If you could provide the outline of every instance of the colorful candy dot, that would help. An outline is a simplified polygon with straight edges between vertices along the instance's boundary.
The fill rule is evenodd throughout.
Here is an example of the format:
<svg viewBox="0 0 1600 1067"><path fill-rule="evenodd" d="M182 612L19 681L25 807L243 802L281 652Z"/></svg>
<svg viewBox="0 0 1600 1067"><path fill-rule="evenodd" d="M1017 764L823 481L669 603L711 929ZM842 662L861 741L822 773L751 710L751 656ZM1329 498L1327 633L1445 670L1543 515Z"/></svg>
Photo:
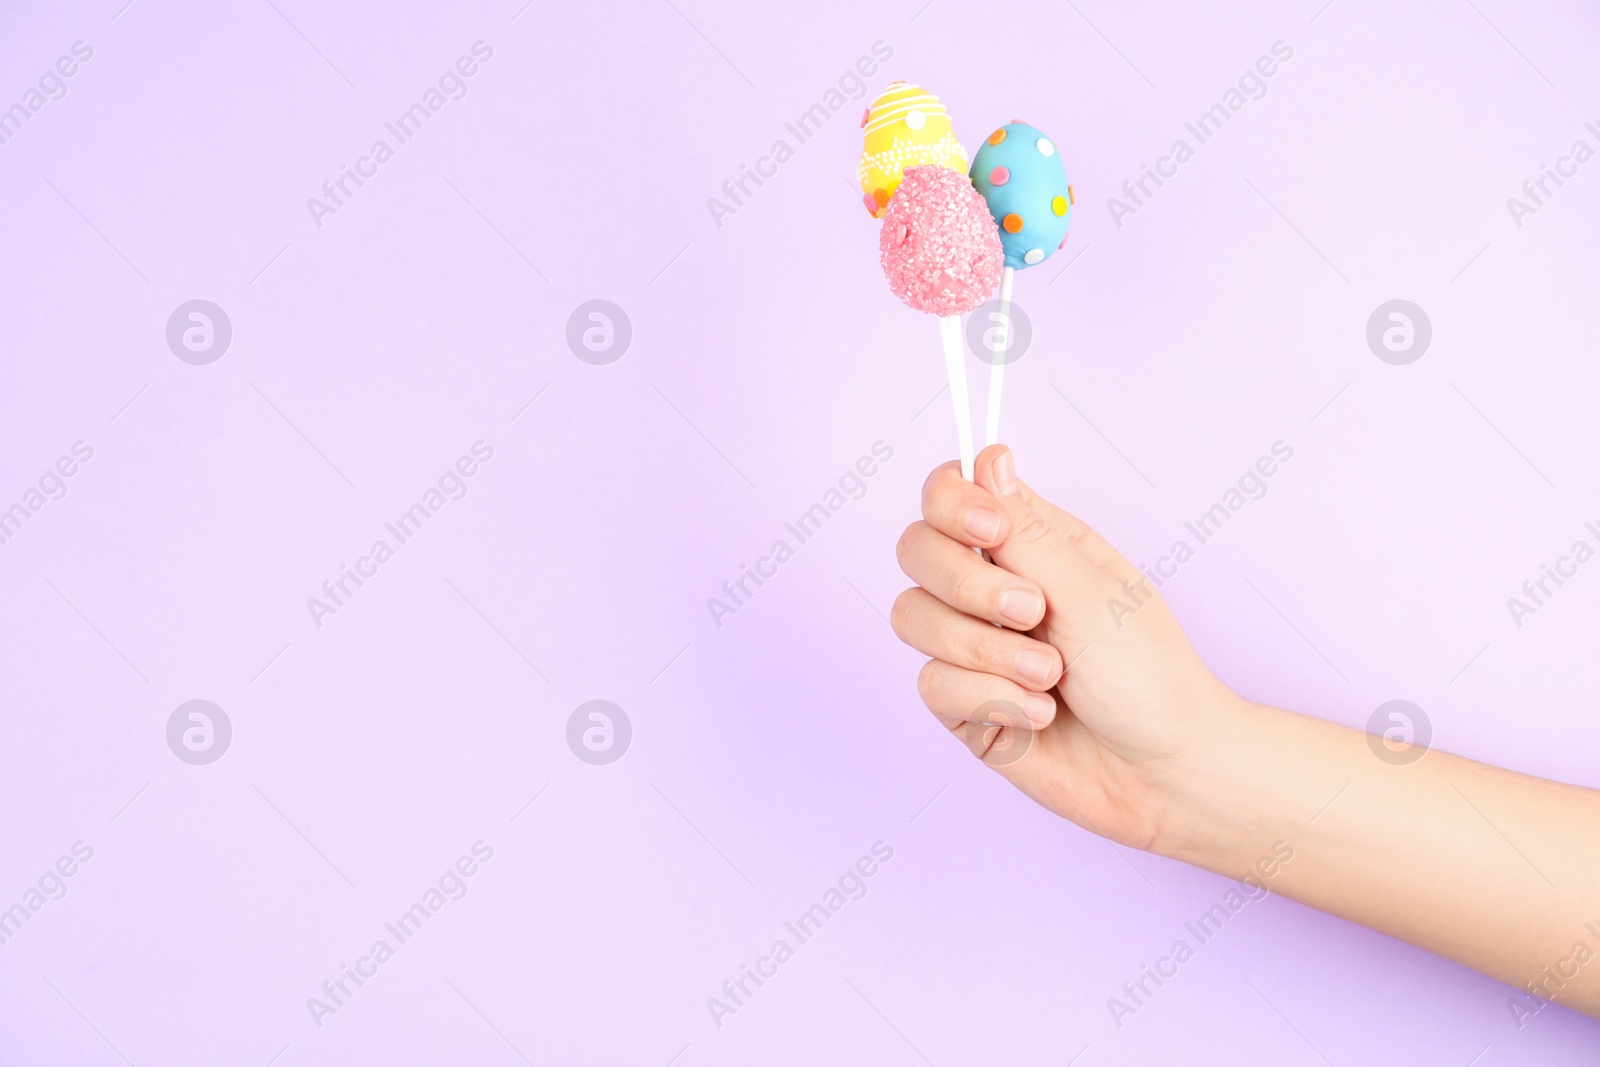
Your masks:
<svg viewBox="0 0 1600 1067"><path fill-rule="evenodd" d="M1069 184L1068 191L1068 196L1069 204L1075 204L1075 198L1072 185Z"/></svg>
<svg viewBox="0 0 1600 1067"><path fill-rule="evenodd" d="M868 121L870 114L870 107L864 109L862 117L861 116L860 126L864 128Z"/></svg>
<svg viewBox="0 0 1600 1067"><path fill-rule="evenodd" d="M1066 198L1058 195L1052 199L1052 210L1056 216L1063 216L1067 213L1068 207L1068 203Z"/></svg>
<svg viewBox="0 0 1600 1067"><path fill-rule="evenodd" d="M876 214L878 207L874 197L870 194L863 194L863 203L870 214Z"/></svg>
<svg viewBox="0 0 1600 1067"><path fill-rule="evenodd" d="M1036 143L1036 147L1041 154L1047 157L1052 156L1055 151L1054 145L1046 138L1040 138Z"/></svg>
<svg viewBox="0 0 1600 1067"><path fill-rule="evenodd" d="M1027 251L1024 256L1024 262L1029 265L1037 264L1044 258L1045 254L1041 249L1035 248Z"/></svg>
<svg viewBox="0 0 1600 1067"><path fill-rule="evenodd" d="M920 130L926 125L926 118L923 112L919 110L912 110L906 116L905 121L907 126L913 130Z"/></svg>
<svg viewBox="0 0 1600 1067"><path fill-rule="evenodd" d="M1063 236L1061 243L1058 246L1058 250L1064 247L1070 234L1070 233Z"/></svg>
<svg viewBox="0 0 1600 1067"><path fill-rule="evenodd" d="M989 145L998 145L1006 139L1007 131L1003 128L995 130L988 138Z"/></svg>
<svg viewBox="0 0 1600 1067"><path fill-rule="evenodd" d="M1006 232L1015 234L1021 231L1024 226L1024 220L1020 214L1012 213L1006 215L1002 221L1002 225Z"/></svg>
<svg viewBox="0 0 1600 1067"><path fill-rule="evenodd" d="M990 172L989 179L993 186L1003 186L1010 180L1010 171L1004 166L996 166Z"/></svg>
<svg viewBox="0 0 1600 1067"><path fill-rule="evenodd" d="M875 189L870 198L874 204L874 212L880 210L887 204L891 194L883 189Z"/></svg>

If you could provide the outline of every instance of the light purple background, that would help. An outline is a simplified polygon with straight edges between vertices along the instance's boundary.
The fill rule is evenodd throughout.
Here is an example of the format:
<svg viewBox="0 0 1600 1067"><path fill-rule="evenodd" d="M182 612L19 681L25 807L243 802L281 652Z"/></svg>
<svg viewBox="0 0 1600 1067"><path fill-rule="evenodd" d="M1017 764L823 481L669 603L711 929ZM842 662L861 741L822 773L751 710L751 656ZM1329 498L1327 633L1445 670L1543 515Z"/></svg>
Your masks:
<svg viewBox="0 0 1600 1067"><path fill-rule="evenodd" d="M943 733L913 691L919 657L896 642L883 617L904 583L892 555L927 471L955 449L935 327L888 294L854 178L862 101L851 101L720 229L705 201L761 155L879 39L895 53L870 88L904 77L942 94L967 145L1016 117L1057 138L1078 196L1068 248L1016 280L1036 341L1009 376L1004 426L1024 476L1148 564L1279 439L1295 456L1165 590L1208 662L1247 695L1357 726L1393 697L1423 706L1439 747L1561 780L1600 785L1594 566L1517 629L1504 602L1600 517L1594 432L1599 160L1517 228L1504 203L1600 119L1596 14L1579 3L1473 2L1112 5L725 3L362 5L99 0L0 13L0 107L13 103L78 39L95 55L0 152L5 212L0 507L10 506L79 438L95 455L0 553L4 695L0 907L10 906L78 839L95 855L0 951L0 1060L8 1064L701 1064L1592 1063L1600 1025L1554 1006L1516 1026L1510 987L1277 897L1250 906L1119 1030L1105 1004L1232 883L1096 839L1030 805ZM337 616L314 626L305 603L480 438L495 457ZM305 1003L480 838L495 858L338 1013L316 1028ZM494 59L336 215L314 226L305 204L480 39ZM1295 50L1267 87L1120 229L1105 205L1279 39ZM738 614L715 627L705 604L880 439L894 457ZM879 839L895 857L720 1030L705 1005ZM199 296L231 316L232 349L205 368L176 360L163 336L172 309ZM1366 347L1366 318L1393 297L1420 303L1435 331L1423 360L1389 367ZM221 762L193 768L167 750L167 716L196 697L224 707L235 735ZM564 342L568 314L594 297L625 308L635 340L613 366L581 363ZM619 763L589 767L565 743L568 714L595 697L625 708L635 739Z"/></svg>

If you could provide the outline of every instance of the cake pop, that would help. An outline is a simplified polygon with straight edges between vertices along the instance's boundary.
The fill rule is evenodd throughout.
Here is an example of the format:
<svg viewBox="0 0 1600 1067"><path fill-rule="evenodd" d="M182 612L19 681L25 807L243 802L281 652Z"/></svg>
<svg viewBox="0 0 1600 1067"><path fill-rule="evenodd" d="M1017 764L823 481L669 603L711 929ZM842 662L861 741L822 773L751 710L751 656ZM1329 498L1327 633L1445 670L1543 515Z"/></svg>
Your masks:
<svg viewBox="0 0 1600 1067"><path fill-rule="evenodd" d="M911 308L944 317L958 316L981 305L994 291L1003 271L1003 246L982 197L960 172L937 166L917 166L906 170L898 192L886 208L879 242L881 263L892 291Z"/></svg>
<svg viewBox="0 0 1600 1067"><path fill-rule="evenodd" d="M866 209L876 218L882 218L889 200L893 197L907 168L932 164L965 172L969 157L955 136L949 115L938 97L911 83L896 80L862 113L863 153L857 169Z"/></svg>
<svg viewBox="0 0 1600 1067"><path fill-rule="evenodd" d="M1038 264L1065 244L1074 197L1057 145L1036 128L1017 119L991 133L974 155L970 175L975 188L985 199L1004 248L1005 269L1000 284L998 328L995 332L996 347L992 355L985 444L995 443L998 433L1000 402L1009 327L1011 289L1014 271Z"/></svg>
<svg viewBox="0 0 1600 1067"><path fill-rule="evenodd" d="M941 334L957 423L962 473L969 481L973 478L974 449L959 315L980 306L992 294L1005 266L1002 244L983 199L962 172L931 164L906 169L897 191L886 206L879 243L880 260L892 291L911 308L940 316Z"/></svg>

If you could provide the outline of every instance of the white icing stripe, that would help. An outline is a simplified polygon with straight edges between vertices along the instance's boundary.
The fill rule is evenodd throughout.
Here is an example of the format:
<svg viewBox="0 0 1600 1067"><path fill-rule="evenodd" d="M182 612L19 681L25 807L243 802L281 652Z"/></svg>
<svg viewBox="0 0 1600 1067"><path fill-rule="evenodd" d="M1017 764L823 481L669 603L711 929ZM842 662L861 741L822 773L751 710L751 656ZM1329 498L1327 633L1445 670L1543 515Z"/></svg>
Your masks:
<svg viewBox="0 0 1600 1067"><path fill-rule="evenodd" d="M934 95L919 86L913 85L907 85L898 89L891 88L880 94L873 102L873 107L889 101L898 100L910 97L928 97L937 99Z"/></svg>
<svg viewBox="0 0 1600 1067"><path fill-rule="evenodd" d="M921 93L915 95L902 97L892 101L885 101L881 99L875 102L871 109L872 113L879 113L889 110L894 110L917 106L932 110L945 110L938 97L931 94Z"/></svg>
<svg viewBox="0 0 1600 1067"><path fill-rule="evenodd" d="M936 98L926 97L897 103L891 106L877 108L872 111L870 121L877 121L890 114L897 114L911 110L918 109L931 113L946 114L946 109Z"/></svg>
<svg viewBox="0 0 1600 1067"><path fill-rule="evenodd" d="M944 106L935 98L930 96L922 99L910 100L879 112L874 112L865 128L868 133L894 122L902 115L914 110L921 110L927 113L947 117L948 113Z"/></svg>

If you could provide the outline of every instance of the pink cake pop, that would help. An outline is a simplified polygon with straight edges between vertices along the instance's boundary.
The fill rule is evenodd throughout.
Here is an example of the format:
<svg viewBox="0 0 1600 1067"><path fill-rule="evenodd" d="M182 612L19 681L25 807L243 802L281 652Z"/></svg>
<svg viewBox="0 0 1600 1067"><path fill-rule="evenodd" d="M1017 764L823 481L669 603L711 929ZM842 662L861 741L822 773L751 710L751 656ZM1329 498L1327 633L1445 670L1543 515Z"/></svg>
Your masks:
<svg viewBox="0 0 1600 1067"><path fill-rule="evenodd" d="M880 260L892 291L909 307L943 317L959 315L981 306L997 289L1004 266L1004 251L986 202L966 176L943 166L927 165L908 168L899 187L886 208L880 238Z"/></svg>
<svg viewBox="0 0 1600 1067"><path fill-rule="evenodd" d="M939 316L941 335L957 426L962 476L971 481L974 475L974 457L960 315L981 306L998 287L1004 266L1004 253L994 221L983 198L964 174L938 165L923 165L907 169L893 197L887 202L880 238L880 260L892 291L909 307Z"/></svg>

